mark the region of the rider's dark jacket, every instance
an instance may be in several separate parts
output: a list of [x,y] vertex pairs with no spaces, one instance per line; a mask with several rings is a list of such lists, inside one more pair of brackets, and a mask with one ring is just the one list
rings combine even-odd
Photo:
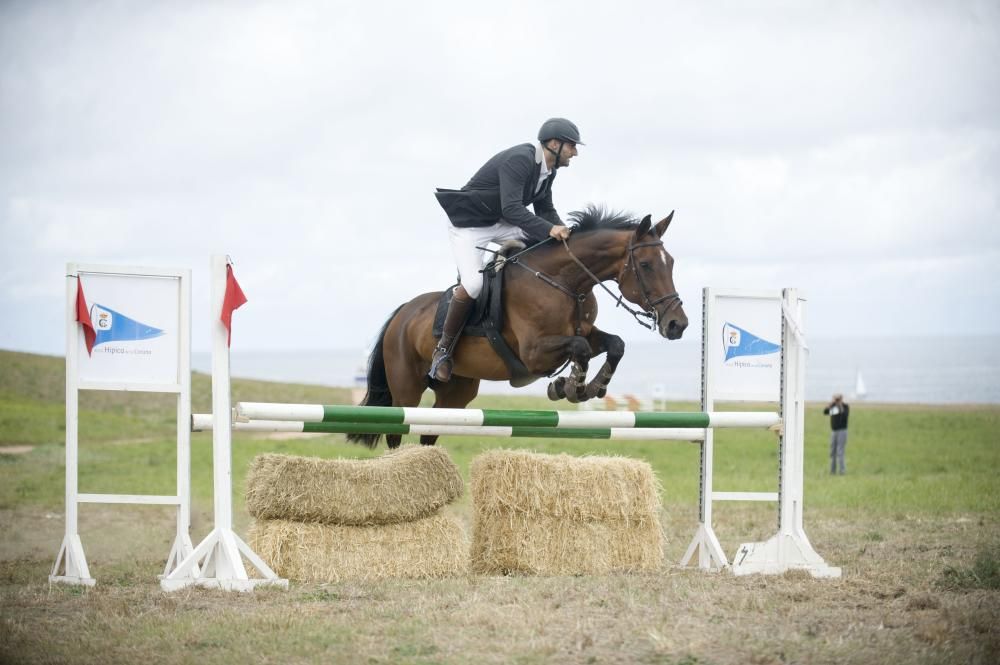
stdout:
[[[557,170],[550,173],[539,189],[538,184],[541,171],[540,151],[536,144],[526,143],[502,151],[487,161],[461,190],[437,189],[435,196],[446,212],[452,224],[457,227],[485,227],[502,221],[522,228],[530,240],[537,241],[547,238],[552,225],[564,225],[552,203],[552,186]],[[527,210],[529,203],[534,207],[535,215]]]

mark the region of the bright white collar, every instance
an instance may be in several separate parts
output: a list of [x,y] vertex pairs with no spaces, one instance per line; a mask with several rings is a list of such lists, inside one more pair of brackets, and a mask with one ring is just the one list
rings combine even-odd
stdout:
[[548,168],[546,161],[544,158],[544,148],[541,143],[536,143],[536,163],[539,163],[541,166],[539,178],[539,182],[543,180],[551,173],[551,169]]

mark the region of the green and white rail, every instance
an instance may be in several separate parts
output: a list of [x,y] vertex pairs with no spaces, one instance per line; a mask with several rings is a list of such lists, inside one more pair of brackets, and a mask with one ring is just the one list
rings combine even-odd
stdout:
[[[321,405],[241,402],[236,405],[236,424],[258,421],[291,421],[306,424],[339,424],[411,426],[409,430],[386,431],[393,434],[430,434],[435,432],[415,430],[415,426],[449,427],[546,428],[563,431],[584,430],[659,429],[663,435],[674,429],[741,428],[779,429],[781,422],[779,414],[772,412],[654,412],[513,410]],[[379,433],[370,428],[354,431]],[[669,438],[673,437],[641,436],[636,438]],[[695,440],[688,435],[682,435],[682,440]],[[596,435],[588,438],[610,438]],[[313,429],[307,431],[337,431]],[[478,433],[487,434],[492,430],[486,430]],[[498,429],[496,435],[504,436]]]
[[[568,427],[423,424],[364,422],[313,422],[297,420],[238,420],[232,424],[233,431],[260,432],[375,434],[461,436],[482,436],[504,438],[555,438],[578,439],[652,440],[704,441],[704,431],[696,428],[626,427]],[[210,431],[213,426],[211,414],[193,414],[192,419],[192,431]]]

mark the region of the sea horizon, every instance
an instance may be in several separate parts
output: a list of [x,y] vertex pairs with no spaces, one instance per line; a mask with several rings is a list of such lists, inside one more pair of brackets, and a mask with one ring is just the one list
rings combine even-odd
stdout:
[[[955,335],[908,337],[811,337],[806,366],[806,400],[825,401],[835,392],[856,400],[859,375],[865,391],[864,401],[878,403],[951,404],[1000,404],[1000,335]],[[608,391],[613,396],[633,395],[647,402],[653,398],[677,401],[699,401],[700,395],[701,354],[700,340],[670,341],[631,342]],[[274,350],[235,350],[230,353],[232,377],[350,388],[363,386],[367,350],[360,348],[328,348],[324,349]],[[544,379],[517,390],[505,382],[483,382],[479,391],[484,394],[505,394],[544,395],[548,380]],[[191,365],[195,371],[211,373],[211,358],[209,352],[193,352]],[[602,361],[599,357],[591,366],[591,376]]]

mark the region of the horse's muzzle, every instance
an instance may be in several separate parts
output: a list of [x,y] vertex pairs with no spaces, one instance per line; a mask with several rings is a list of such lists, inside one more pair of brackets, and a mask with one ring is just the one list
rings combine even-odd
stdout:
[[688,325],[688,320],[683,311],[674,311],[665,313],[660,319],[658,329],[661,335],[670,340],[676,340],[681,338]]

